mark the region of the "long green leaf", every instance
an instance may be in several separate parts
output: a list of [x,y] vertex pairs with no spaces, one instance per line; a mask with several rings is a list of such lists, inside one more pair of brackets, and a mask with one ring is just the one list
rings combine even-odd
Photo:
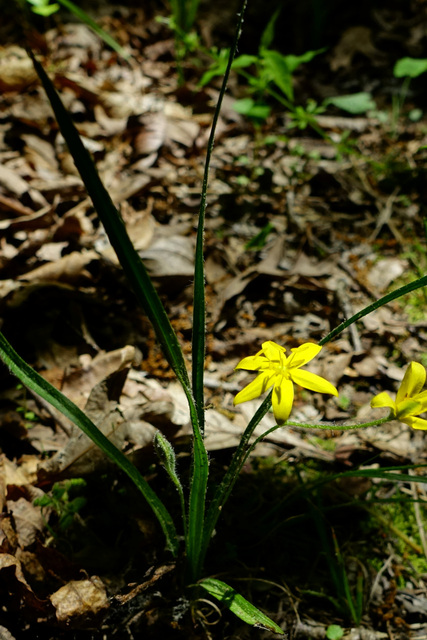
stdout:
[[105,31],[85,12],[70,0],[58,0],[59,3],[68,9],[81,20],[85,23],[109,46],[124,58],[129,59],[129,55],[110,34]]
[[201,586],[211,595],[217,599],[239,618],[245,622],[257,628],[262,628],[274,633],[284,635],[284,631],[268,617],[227,584],[219,580],[212,578],[208,578],[197,583]]
[[165,355],[187,393],[187,397],[191,396],[189,380],[182,352],[176,335],[171,325],[165,310],[146,270],[128,235],[121,216],[114,205],[99,176],[89,153],[84,146],[76,129],[68,113],[64,107],[52,83],[33,53],[28,51],[36,71],[42,83],[72,157],[106,231],[113,248],[138,300],[144,309],[154,328]]
[[427,285],[427,275],[418,279],[391,292],[363,309],[348,319],[344,321],[319,341],[320,346],[330,342],[335,337],[344,331],[346,328],[360,319],[384,305],[417,289]]
[[178,552],[178,538],[172,518],[166,508],[146,481],[136,468],[119,449],[114,446],[85,414],[70,400],[35,371],[17,354],[0,331],[0,356],[11,371],[21,382],[57,409],[77,426],[112,460],[127,474],[144,496],[158,520],[164,532],[169,549],[176,556]]

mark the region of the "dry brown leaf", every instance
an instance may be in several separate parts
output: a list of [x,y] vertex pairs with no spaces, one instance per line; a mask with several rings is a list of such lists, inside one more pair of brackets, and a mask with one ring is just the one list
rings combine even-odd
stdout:
[[368,283],[371,287],[375,287],[379,292],[383,292],[408,269],[408,264],[407,260],[404,260],[397,257],[391,257],[378,260],[370,270],[367,276]]
[[[384,335],[386,332],[395,335],[406,335],[408,323],[407,317],[401,314],[394,313],[389,309],[383,306],[364,317],[361,320],[367,330],[375,333],[378,335]],[[359,311],[356,307],[355,312]]]
[[24,49],[15,45],[0,48],[0,92],[13,91],[22,91],[38,81],[38,77],[31,61]]
[[159,236],[155,236],[150,248],[139,253],[152,277],[191,279],[194,275],[194,259],[193,238],[182,236],[169,236],[163,237]]
[[74,284],[83,278],[85,280],[92,280],[92,275],[84,268],[93,261],[98,261],[99,257],[98,253],[92,250],[78,252],[75,251],[65,256],[54,262],[50,262],[24,274],[18,278],[22,281],[45,282],[51,281],[67,283],[68,284]]
[[361,360],[352,362],[352,368],[356,371],[358,375],[364,378],[373,377],[378,373],[379,368],[378,364],[378,360],[370,356],[366,356]]
[[110,136],[117,135],[123,133],[126,127],[128,119],[127,117],[119,118],[113,118],[108,115],[107,114],[102,106],[97,103],[94,108],[94,115],[96,120],[101,126],[105,135]]
[[0,165],[0,185],[7,191],[19,197],[21,197],[27,192],[29,187],[27,181],[22,178],[17,172],[11,169],[3,164],[4,165]]
[[16,501],[7,500],[7,510],[12,514],[14,521],[19,544],[21,548],[26,548],[35,542],[39,533],[43,531],[45,523],[40,507],[36,507],[24,498],[20,498]]
[[80,357],[81,367],[65,375],[62,381],[62,392],[81,408],[85,406],[91,392],[97,384],[115,372],[120,371],[126,368],[130,367],[135,357],[135,350],[133,346],[128,346],[108,352],[99,354],[93,358],[87,354]]
[[29,231],[32,230],[39,230],[42,228],[47,228],[51,227],[54,217],[54,212],[52,206],[49,205],[36,212],[30,210],[24,212],[20,211],[19,213],[23,213],[22,217],[2,220],[0,222],[0,230],[11,232],[15,232],[21,230]]
[[[131,346],[113,353],[110,363],[106,360],[104,366],[101,359],[99,370],[89,370],[87,380],[90,382],[102,376],[102,370],[109,367],[114,370],[107,377],[103,377],[92,389],[84,408],[86,415],[93,421],[103,434],[107,437],[120,449],[123,445],[126,435],[124,418],[118,406],[118,402],[127,373],[127,368],[133,357],[134,351]],[[64,448],[47,461],[43,461],[39,466],[39,472],[43,475],[57,475],[62,474],[71,477],[90,473],[106,465],[107,459],[101,450],[79,429],[74,425],[70,426],[71,437],[66,443]],[[81,405],[85,397],[81,396],[77,398]]]
[[371,64],[381,63],[384,59],[384,54],[376,48],[373,42],[372,31],[369,27],[363,26],[353,26],[346,30],[341,37],[340,41],[333,50],[330,65],[333,72],[337,71],[341,68],[346,68],[351,67],[353,59],[356,54],[362,54],[368,58]]
[[6,211],[10,215],[11,213],[20,216],[25,216],[33,214],[33,210],[30,208],[23,205],[16,199],[0,194],[0,209]]
[[22,487],[30,485],[35,479],[32,472],[28,473],[28,468],[27,468],[20,464],[19,465],[9,459],[3,454],[1,457],[1,467],[0,467],[2,476],[5,483],[6,491],[8,486],[13,486]]
[[165,102],[161,110],[142,116],[139,120],[142,125],[142,129],[135,138],[134,143],[135,152],[139,155],[148,155],[158,150],[164,145],[170,146],[173,141],[187,147],[191,147],[195,142],[200,130],[200,127],[193,117],[191,111],[174,102]]
[[87,580],[71,581],[50,596],[49,597],[55,609],[57,620],[63,623],[71,624],[82,624],[86,622],[91,622],[101,613],[108,609],[109,604],[105,586],[99,577],[94,576]]

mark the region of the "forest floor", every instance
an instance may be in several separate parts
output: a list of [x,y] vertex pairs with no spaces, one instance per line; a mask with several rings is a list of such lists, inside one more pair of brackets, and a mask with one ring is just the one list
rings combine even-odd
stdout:
[[[341,322],[380,297],[426,273],[427,129],[425,75],[408,82],[393,75],[394,64],[403,57],[424,58],[427,45],[427,5],[423,2],[395,2],[392,8],[378,5],[324,24],[315,47],[303,35],[304,13],[293,16],[299,30],[294,40],[275,38],[270,46],[287,54],[326,49],[294,72],[295,104],[368,91],[373,101],[366,113],[351,114],[331,105],[316,116],[317,127],[299,128],[277,100],[263,96],[270,110],[264,119],[246,117],[233,108],[234,101],[249,97],[248,80],[233,72],[219,121],[209,185],[205,240],[206,296],[208,305],[206,378],[207,438],[213,481],[218,480],[260,400],[233,406],[234,396],[253,376],[234,369],[241,358],[255,354],[268,339],[289,347],[320,339]],[[153,435],[159,428],[174,445],[185,478],[190,447],[186,401],[156,342],[154,333],[129,288],[71,158],[25,49],[19,28],[12,18],[3,25],[0,55],[0,306],[3,332],[19,354],[105,428],[173,508],[177,499],[153,453]],[[427,638],[427,496],[424,482],[400,482],[385,475],[389,469],[423,479],[426,454],[424,433],[395,422],[379,428],[351,431],[282,428],[259,445],[243,472],[214,536],[205,571],[231,584],[278,623],[290,638],[423,640]],[[56,640],[116,638],[269,638],[271,633],[249,627],[204,598],[188,609],[174,564],[164,550],[161,532],[136,490],[80,437],[65,418],[30,394],[2,367],[0,371],[0,639]],[[130,59],[122,59],[85,25],[62,11],[26,32],[73,118],[160,294],[190,363],[194,249],[206,146],[221,79],[215,76],[203,87],[198,83],[211,64],[210,46],[230,46],[235,20],[228,6],[214,15],[204,6],[196,23],[201,35],[200,44],[177,64],[175,37],[152,8],[101,5],[90,14],[123,46]],[[324,348],[310,370],[329,379],[340,390],[338,398],[297,390],[292,419],[301,422],[362,422],[380,417],[369,401],[379,391],[395,391],[409,361],[427,362],[427,294],[421,288],[363,318]],[[239,52],[255,55],[266,20],[249,11]],[[114,395],[104,381],[115,377],[120,391]],[[262,420],[263,431],[275,424],[271,413]],[[377,468],[377,478],[362,473]]]

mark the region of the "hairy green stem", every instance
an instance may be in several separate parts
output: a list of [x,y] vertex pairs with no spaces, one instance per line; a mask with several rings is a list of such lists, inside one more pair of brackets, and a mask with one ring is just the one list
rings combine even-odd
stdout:
[[187,558],[189,577],[190,581],[196,581],[200,576],[206,551],[203,544],[205,525],[205,518],[206,496],[208,476],[208,455],[203,441],[204,425],[204,378],[206,319],[205,283],[203,250],[204,244],[204,226],[207,198],[207,190],[210,165],[214,144],[216,128],[231,69],[242,27],[244,13],[248,0],[242,0],[235,34],[214,115],[208,144],[201,195],[199,214],[195,260],[194,302],[192,348],[192,382],[197,418],[197,427],[193,422],[194,439],[193,466],[189,502]]
[[[347,430],[366,428],[383,424],[394,418],[390,415],[384,418],[364,423],[349,425],[337,425],[333,423],[314,424],[290,422],[289,421],[282,425],[276,425],[262,434],[250,445],[249,440],[253,433],[256,427],[269,409],[271,392],[269,396],[263,403],[248,426],[234,454],[228,470],[213,499],[208,512],[206,523],[206,530],[205,535],[210,538],[213,532],[222,509],[232,490],[240,472],[249,456],[255,448],[257,444],[263,440],[266,436],[280,428],[287,427],[298,427],[308,429]],[[208,539],[204,544],[208,545]]]

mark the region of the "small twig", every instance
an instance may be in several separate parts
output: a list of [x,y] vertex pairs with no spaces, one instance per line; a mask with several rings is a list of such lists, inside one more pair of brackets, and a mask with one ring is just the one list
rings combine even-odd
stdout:
[[391,554],[384,563],[380,570],[379,570],[371,587],[370,594],[368,599],[367,606],[372,602],[375,592],[379,585],[380,580],[385,571],[389,569],[394,558]]
[[[336,291],[336,296],[344,314],[345,318],[349,318],[353,315],[353,311],[349,297],[347,293],[348,283],[342,278],[338,283]],[[360,337],[357,328],[356,324],[349,325],[349,331],[352,343],[355,351],[360,353],[362,350],[362,346]]]
[[[379,211],[379,216],[374,230],[370,236],[368,240],[372,242],[377,236],[380,231],[384,225],[388,226],[394,235],[396,234],[396,230],[391,222],[391,218],[393,211],[393,206],[396,200],[396,198],[399,192],[399,187],[396,187],[390,195],[385,202],[383,207]],[[400,242],[401,236],[399,240],[399,238],[395,236],[396,240]]]

